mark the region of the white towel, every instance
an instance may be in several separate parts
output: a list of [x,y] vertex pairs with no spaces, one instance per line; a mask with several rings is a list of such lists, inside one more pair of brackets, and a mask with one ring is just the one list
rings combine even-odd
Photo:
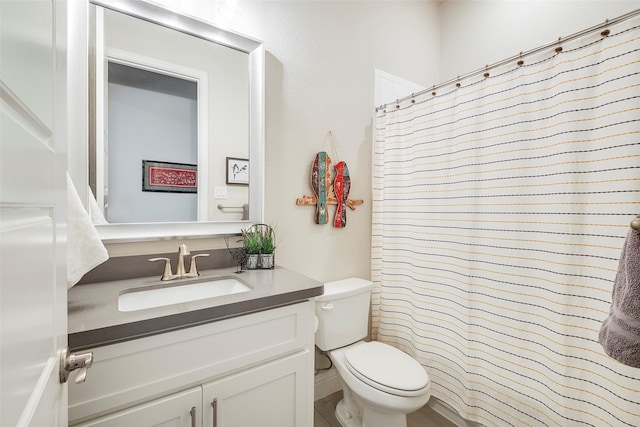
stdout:
[[100,238],[88,213],[85,209],[79,197],[71,179],[67,172],[67,287],[70,288],[74,285],[89,271],[108,259],[108,253]]
[[89,195],[90,195],[88,205],[88,210],[93,224],[98,225],[108,224],[108,223],[103,214],[89,186],[87,186],[87,190]]

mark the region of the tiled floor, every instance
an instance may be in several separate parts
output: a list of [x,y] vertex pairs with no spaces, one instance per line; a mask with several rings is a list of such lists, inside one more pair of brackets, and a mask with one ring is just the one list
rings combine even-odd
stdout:
[[[315,402],[314,421],[314,427],[341,427],[340,423],[336,419],[334,413],[336,405],[342,397],[342,392],[339,391]],[[407,427],[455,427],[455,425],[445,418],[433,410],[426,404],[423,408],[407,416]]]

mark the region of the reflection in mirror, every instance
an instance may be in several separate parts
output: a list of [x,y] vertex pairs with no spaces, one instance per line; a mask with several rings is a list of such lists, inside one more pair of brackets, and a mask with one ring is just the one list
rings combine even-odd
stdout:
[[[215,200],[208,193],[208,188],[225,187],[225,157],[248,158],[249,134],[248,54],[118,12],[95,6],[96,30],[103,28],[101,34],[103,57],[96,60],[96,70],[102,66],[105,83],[96,80],[97,95],[96,103],[104,103],[104,133],[96,128],[97,135],[104,135],[103,148],[95,151],[105,155],[95,161],[104,165],[103,177],[96,176],[95,182],[102,182],[102,186],[96,186],[94,192],[108,222],[162,222],[241,219],[242,211],[209,209],[208,203]],[[226,204],[241,206],[248,204],[248,188],[244,186],[227,187]],[[190,175],[181,174],[178,164],[197,165],[197,185],[188,184]],[[168,164],[145,170],[141,165],[145,160]],[[143,185],[148,180],[154,181],[152,186]]]
[[108,97],[107,141],[104,152],[104,191],[102,211],[107,221],[111,223],[198,221],[198,212],[198,178],[202,179],[204,166],[198,159],[197,104],[197,83],[191,81],[109,61],[108,66]]
[[[237,232],[249,222],[262,222],[264,110],[264,51],[261,43],[145,2],[121,0],[92,0],[90,7],[90,81],[94,84],[90,91],[90,111],[89,184],[100,212],[109,224],[98,228],[103,240],[132,240],[164,237],[164,233],[180,236]],[[248,179],[240,180],[229,179],[229,159],[244,159],[248,168]]]

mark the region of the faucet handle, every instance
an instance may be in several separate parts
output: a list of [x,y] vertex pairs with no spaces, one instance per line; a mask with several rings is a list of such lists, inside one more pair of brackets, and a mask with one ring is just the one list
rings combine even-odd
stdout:
[[197,272],[196,258],[201,257],[207,257],[211,254],[204,253],[206,254],[200,254],[192,255],[191,258],[190,266],[189,271],[186,275],[186,277],[196,277],[200,275],[198,271]]
[[162,281],[166,281],[171,280],[177,277],[177,276],[172,273],[171,263],[169,258],[159,257],[161,258],[152,258],[147,261],[153,262],[158,261],[165,261],[164,269],[163,274],[161,278]]

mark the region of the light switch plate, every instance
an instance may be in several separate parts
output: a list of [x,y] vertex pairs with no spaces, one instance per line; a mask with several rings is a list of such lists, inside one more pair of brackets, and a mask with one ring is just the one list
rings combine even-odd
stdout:
[[215,186],[214,189],[214,198],[217,199],[226,199],[227,197],[227,187],[223,186]]

